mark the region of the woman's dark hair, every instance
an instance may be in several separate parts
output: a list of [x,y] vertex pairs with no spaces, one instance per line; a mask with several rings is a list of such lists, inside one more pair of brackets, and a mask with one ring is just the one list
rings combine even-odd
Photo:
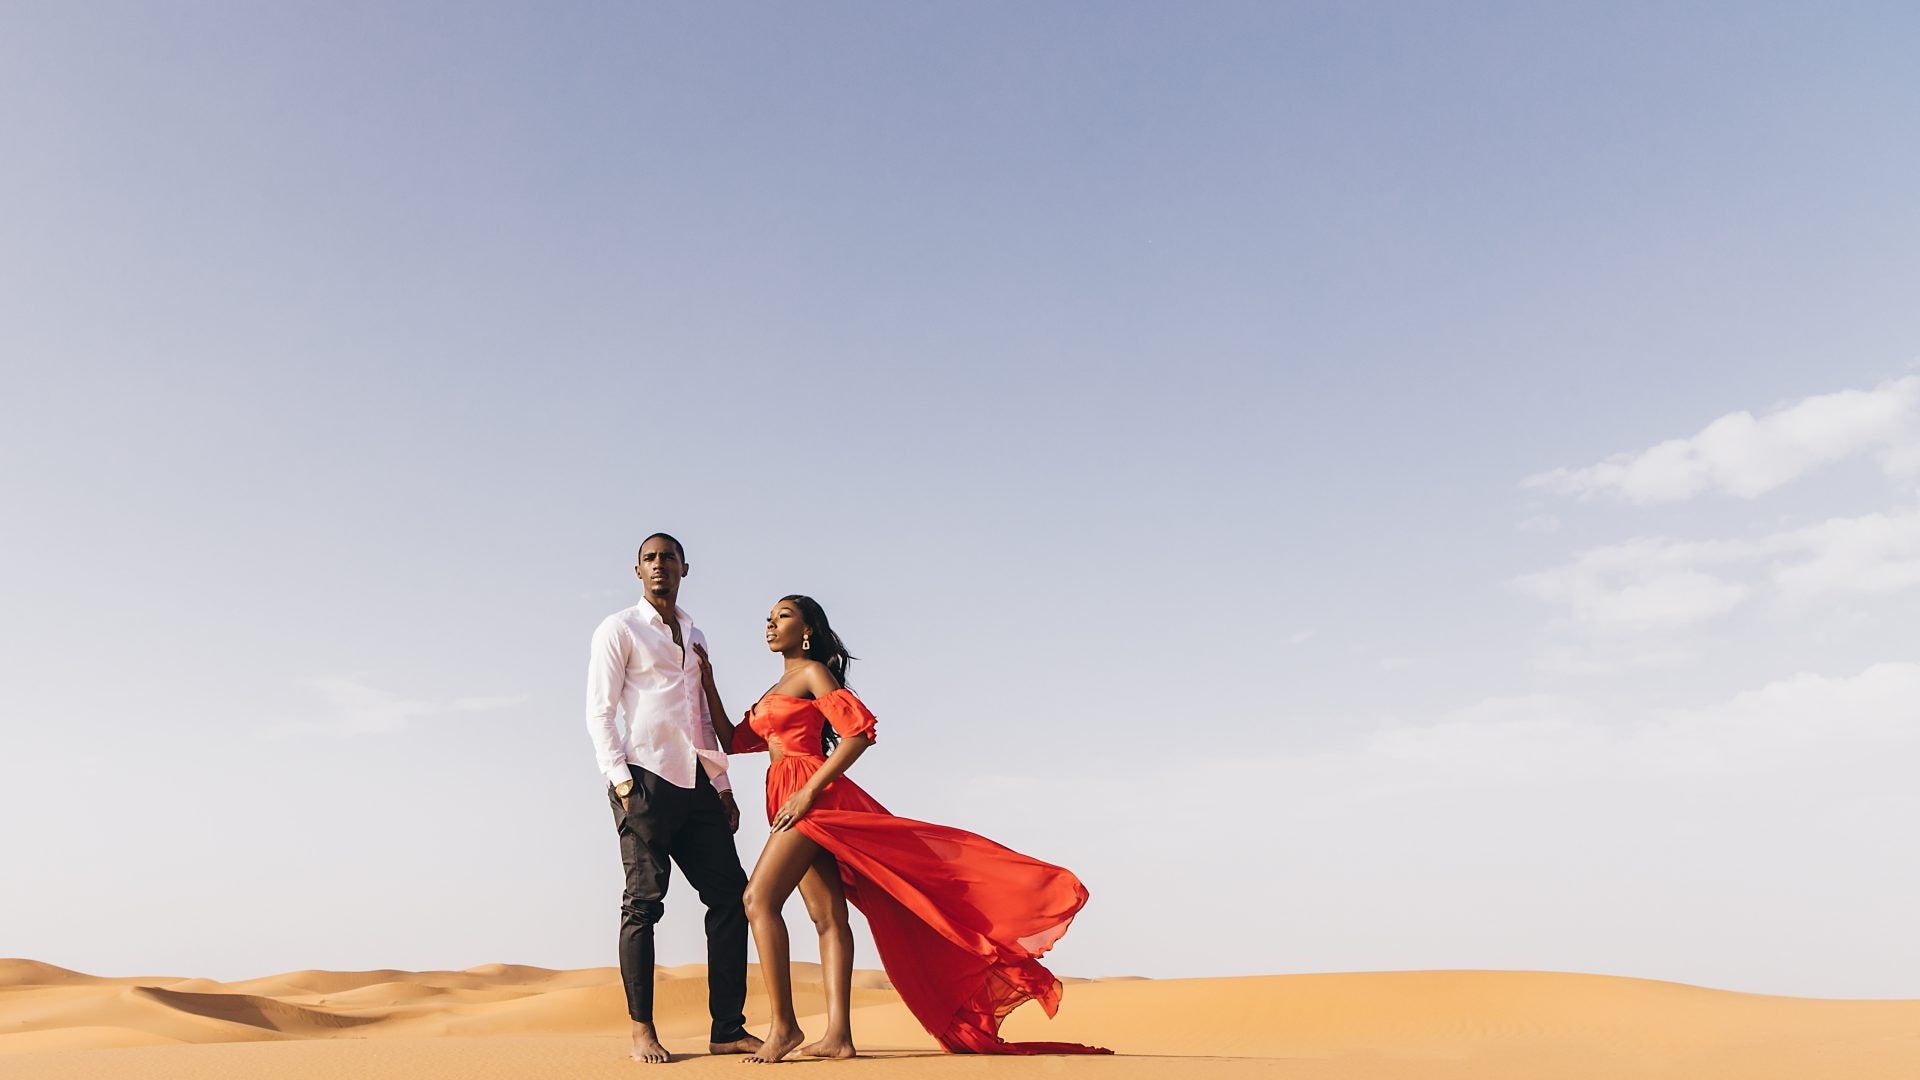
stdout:
[[[831,626],[825,611],[817,601],[805,595],[791,594],[781,598],[781,602],[793,604],[799,611],[810,638],[810,646],[806,656],[824,663],[841,687],[847,687],[847,669],[854,658]],[[829,723],[822,728],[822,755],[830,755],[839,742],[839,736]]]

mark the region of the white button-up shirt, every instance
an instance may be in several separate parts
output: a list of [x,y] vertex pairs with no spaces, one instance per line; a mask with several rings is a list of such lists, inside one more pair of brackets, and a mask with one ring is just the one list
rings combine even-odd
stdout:
[[[638,765],[683,789],[696,786],[696,767],[703,767],[717,790],[728,791],[727,760],[713,731],[694,644],[705,647],[705,638],[682,608],[675,609],[685,650],[674,644],[672,631],[651,604],[645,601],[606,618],[593,633],[587,675],[586,718],[600,771],[616,786],[632,778],[629,763]],[[615,716],[624,712],[624,726]]]

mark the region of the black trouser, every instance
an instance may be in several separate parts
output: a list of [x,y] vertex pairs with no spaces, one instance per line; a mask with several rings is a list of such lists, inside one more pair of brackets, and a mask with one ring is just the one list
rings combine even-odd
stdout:
[[634,784],[625,810],[609,785],[608,792],[616,822],[626,880],[619,937],[619,959],[631,1020],[653,1022],[654,926],[664,911],[662,902],[669,885],[669,859],[678,866],[704,903],[712,1042],[730,1042],[743,1037],[748,927],[742,902],[747,879],[739,861],[725,809],[704,770],[696,764],[696,786],[682,789],[637,765],[631,765]]

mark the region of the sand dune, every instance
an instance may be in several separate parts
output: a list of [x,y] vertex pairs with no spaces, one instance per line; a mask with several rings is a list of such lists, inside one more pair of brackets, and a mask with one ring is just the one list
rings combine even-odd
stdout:
[[194,993],[154,987],[136,987],[127,993],[133,998],[149,1000],[165,1008],[225,1024],[233,1024],[270,1031],[280,1035],[309,1038],[324,1037],[340,1030],[379,1022],[386,1018],[379,1013],[359,1014],[301,1006],[258,995],[226,993]]
[[[1075,980],[1056,1020],[1030,1007],[1009,1019],[1008,1037],[1091,1041],[1116,1048],[1115,1058],[985,1059],[940,1055],[877,971],[856,976],[855,1031],[866,1058],[824,1067],[889,1077],[1098,1075],[1102,1077],[1275,1076],[1321,1080],[1601,1080],[1610,1078],[1907,1080],[1920,1074],[1920,1002],[1811,1000],[1740,994],[1645,980],[1552,973],[1463,971],[1307,975],[1195,980]],[[623,1060],[624,1009],[616,972],[608,967],[570,971],[494,963],[458,972],[304,971],[225,984],[186,978],[100,978],[29,960],[0,961],[0,1072],[11,1078],[260,1076],[487,1079],[532,1075],[631,1076],[639,1067]],[[672,1073],[737,1076],[738,1060],[705,1057],[705,971],[692,965],[661,970],[657,1013],[668,1048],[683,1056]],[[796,995],[804,1010],[820,1008],[819,969],[796,964]],[[764,1025],[764,1001],[749,1001],[749,1022]]]
[[109,978],[90,975],[32,960],[0,958],[0,991],[20,987],[34,987],[88,985],[130,985],[168,983],[181,980],[171,978],[144,976]]
[[93,977],[49,964],[23,959],[0,959],[0,987],[67,985],[80,982],[97,982]]

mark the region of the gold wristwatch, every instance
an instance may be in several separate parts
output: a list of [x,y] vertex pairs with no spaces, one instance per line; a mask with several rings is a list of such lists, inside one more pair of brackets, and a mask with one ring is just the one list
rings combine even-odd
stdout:
[[634,781],[630,779],[615,786],[614,791],[617,797],[624,799],[629,795],[634,786]]

